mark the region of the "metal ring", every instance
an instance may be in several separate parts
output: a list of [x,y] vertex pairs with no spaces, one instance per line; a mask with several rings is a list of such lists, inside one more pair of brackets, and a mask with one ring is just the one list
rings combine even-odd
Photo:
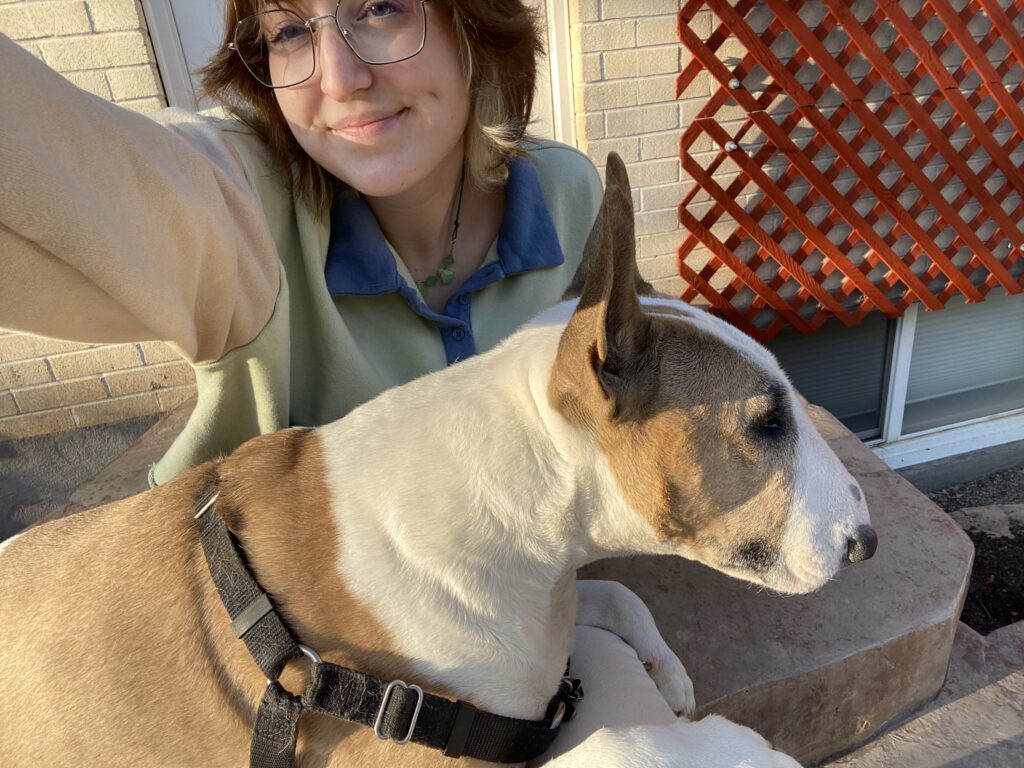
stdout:
[[559,701],[558,707],[555,714],[552,719],[551,725],[549,727],[550,730],[555,730],[559,728],[562,722],[566,712],[566,705],[565,701]]
[[[300,644],[296,647],[298,647],[302,654],[306,656],[314,666],[323,663],[321,656],[313,648]],[[269,686],[276,681],[266,677],[268,687]]]

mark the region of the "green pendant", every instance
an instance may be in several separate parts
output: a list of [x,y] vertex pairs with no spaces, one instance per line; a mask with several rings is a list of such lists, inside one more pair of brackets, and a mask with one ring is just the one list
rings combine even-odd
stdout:
[[449,267],[453,265],[455,260],[453,256],[450,252],[442,261],[441,265],[442,269]]
[[454,272],[448,269],[441,268],[437,273],[440,280],[442,284],[446,285],[450,284],[453,280],[455,276]]
[[423,282],[426,287],[431,288],[438,284],[438,277],[435,275],[431,275],[426,278]]

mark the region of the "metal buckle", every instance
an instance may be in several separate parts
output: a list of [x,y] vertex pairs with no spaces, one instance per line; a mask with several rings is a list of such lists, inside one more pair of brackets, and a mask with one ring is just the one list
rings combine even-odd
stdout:
[[549,729],[554,730],[558,729],[562,723],[571,721],[576,713],[576,706],[584,697],[584,692],[580,680],[566,676],[562,678],[562,685],[560,690],[568,689],[564,694],[558,704]]
[[408,730],[404,738],[400,739],[392,739],[395,743],[400,745],[408,743],[412,737],[424,699],[423,689],[416,685],[408,685],[400,680],[395,680],[389,684],[385,690],[379,710],[377,714],[373,729],[378,738],[386,741],[390,738],[383,734],[380,729],[383,719],[385,710],[389,702],[392,691],[399,686],[407,690],[415,691],[418,697]]

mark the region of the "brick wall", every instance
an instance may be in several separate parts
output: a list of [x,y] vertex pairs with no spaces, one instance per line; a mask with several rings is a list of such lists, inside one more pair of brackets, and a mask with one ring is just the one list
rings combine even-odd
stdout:
[[[601,170],[608,151],[616,151],[626,162],[634,192],[640,270],[660,291],[677,295],[684,286],[676,270],[676,250],[682,238],[676,208],[693,182],[683,177],[678,157],[681,128],[702,105],[710,90],[687,92],[688,100],[675,99],[675,80],[687,54],[676,34],[676,17],[681,6],[679,0],[569,0],[577,142]],[[710,31],[711,17],[706,11],[693,20],[694,30],[703,37]]]
[[[112,422],[127,418],[166,411],[191,396],[194,391],[191,368],[162,344],[148,343],[105,346],[76,344],[0,331],[0,439],[22,437]],[[166,103],[156,69],[142,13],[136,0],[89,0],[80,3],[61,0],[0,0],[0,30],[80,87],[103,98],[142,112],[160,108]]]

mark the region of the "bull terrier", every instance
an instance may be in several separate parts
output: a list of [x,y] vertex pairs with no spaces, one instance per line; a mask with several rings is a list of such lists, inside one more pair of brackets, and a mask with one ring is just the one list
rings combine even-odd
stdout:
[[[301,766],[445,766],[459,753],[472,765],[486,750],[468,748],[480,723],[490,717],[555,729],[573,695],[563,679],[577,621],[577,568],[601,558],[642,553],[678,555],[780,592],[807,592],[821,587],[846,563],[870,557],[876,543],[861,490],[814,428],[794,390],[770,353],[734,328],[677,300],[638,297],[631,196],[625,167],[609,156],[605,197],[584,257],[590,266],[579,300],[561,303],[487,353],[384,393],[333,424],[268,434],[144,494],[37,527],[7,543],[0,555],[0,766],[238,766],[261,739],[288,753],[276,726],[260,729],[261,718],[305,714],[290,749]],[[692,693],[681,667],[644,619],[637,626],[612,588],[597,586],[580,618],[610,627],[642,649],[673,709],[692,709]],[[249,629],[272,615],[312,663],[261,664],[247,648]],[[221,520],[224,546],[237,548],[238,571],[215,585],[199,527]],[[232,583],[250,578],[261,598],[225,611]],[[321,687],[343,667],[370,676],[329,690]],[[337,719],[365,704],[371,715],[365,725]],[[531,756],[510,747],[503,760],[522,763]]]

